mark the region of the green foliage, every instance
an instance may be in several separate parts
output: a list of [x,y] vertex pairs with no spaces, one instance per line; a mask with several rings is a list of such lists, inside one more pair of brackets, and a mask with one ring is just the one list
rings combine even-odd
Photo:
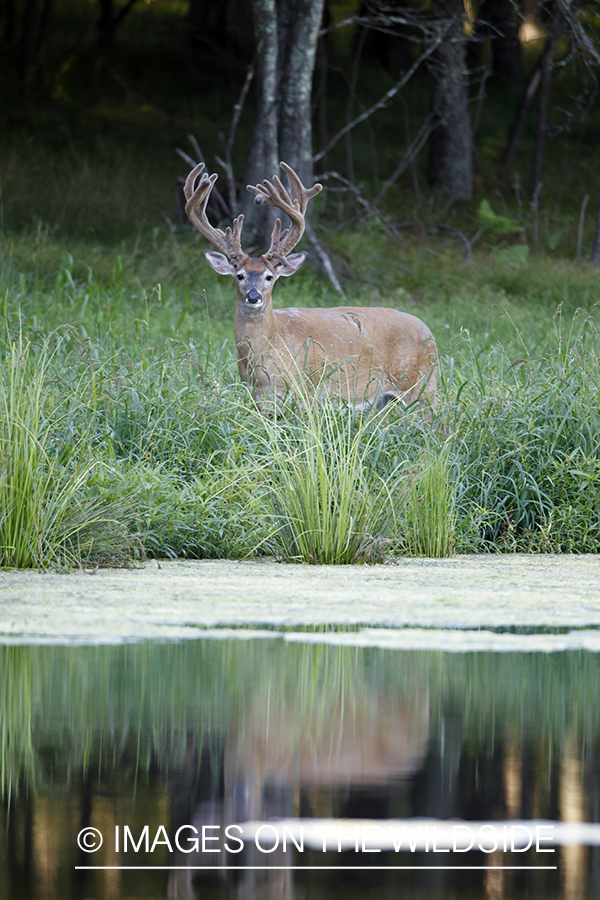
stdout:
[[[313,561],[354,561],[406,553],[433,554],[487,550],[597,552],[600,544],[599,413],[600,373],[595,271],[531,259],[526,267],[497,255],[468,267],[449,254],[432,267],[415,248],[405,247],[402,258],[412,266],[401,282],[390,263],[400,258],[398,246],[358,230],[347,248],[365,278],[379,277],[380,293],[356,284],[352,302],[396,305],[422,316],[434,332],[442,356],[438,419],[431,428],[388,404],[384,416],[358,416],[342,405],[311,402],[296,389],[297,401],[279,419],[258,415],[237,374],[228,337],[234,286],[219,282],[196,261],[200,243],[194,235],[170,235],[154,242],[155,266],[166,274],[170,287],[143,288],[136,276],[135,258],[101,252],[98,274],[64,253],[57,266],[58,247],[47,233],[1,245],[0,298],[5,326],[0,341],[2,428],[1,476],[3,565],[57,565],[117,560],[138,555],[241,558],[264,553]],[[277,302],[328,306],[337,301],[308,268],[282,288]],[[189,282],[196,269],[206,278],[206,295],[190,293]],[[592,308],[590,313],[573,315],[578,306]]]
[[429,557],[444,557],[452,555],[454,547],[454,534],[456,523],[455,480],[447,447],[442,447],[435,452],[431,450],[425,451],[417,460],[412,470],[408,473],[403,490],[403,514],[406,532],[404,542],[406,551],[411,555],[417,555]]
[[219,456],[217,461],[205,460],[202,474],[185,478],[172,464],[162,463],[153,466],[140,461],[120,460],[104,471],[96,486],[103,498],[115,504],[123,495],[129,498],[131,508],[125,522],[130,531],[143,546],[147,556],[175,558],[237,558],[254,555],[265,540],[265,520],[269,513],[268,505],[257,485],[256,472],[238,468],[234,459]]
[[501,235],[522,233],[523,229],[522,224],[517,221],[506,216],[497,214],[493,211],[489,202],[487,199],[483,199],[479,206],[478,213],[478,217],[481,224],[485,229],[495,234]]
[[[0,566],[25,567],[103,561],[115,562],[131,555],[133,543],[114,514],[122,503],[112,508],[97,501],[90,490],[90,484],[97,462],[89,458],[88,434],[73,440],[69,420],[71,402],[47,397],[49,357],[46,345],[37,356],[29,345],[20,340],[9,346],[0,371]],[[57,442],[57,431],[62,431],[63,441]],[[54,416],[53,430],[49,423]]]
[[451,388],[459,400],[454,406],[456,428],[455,451],[461,467],[460,503],[473,534],[478,533],[474,548],[487,546],[494,549],[578,552],[597,552],[600,545],[600,485],[598,481],[598,459],[600,455],[600,343],[593,319],[580,314],[564,332],[559,316],[556,330],[557,346],[553,353],[538,357],[527,356],[511,363],[501,347],[489,353],[485,368],[475,356]]
[[[381,555],[381,525],[394,516],[391,491],[374,465],[381,433],[380,423],[374,417],[355,413],[351,407],[328,398],[308,395],[301,385],[294,385],[295,400],[280,418],[263,418],[253,426],[265,450],[265,467],[270,473],[269,501],[273,517],[278,526],[277,536],[284,558],[291,561],[340,564],[375,559]],[[386,474],[392,482],[398,474],[394,471]]]
[[[442,363],[439,416],[431,427],[389,405],[383,415],[358,415],[346,406],[322,398],[317,404],[296,386],[295,399],[278,418],[259,414],[232,372],[228,356],[179,339],[152,344],[145,322],[135,332],[90,340],[83,325],[34,341],[22,317],[15,337],[0,346],[2,565],[28,566],[117,561],[141,551],[157,557],[246,557],[265,552],[312,562],[349,562],[405,553],[436,556],[475,550],[597,552],[600,545],[600,379],[599,342],[593,317],[579,315],[565,328],[560,313],[555,320],[555,347],[535,356],[517,331],[513,338],[523,354],[516,358],[499,344],[485,350],[467,332]],[[74,296],[91,286],[74,284]]]
[[511,266],[518,267],[526,266],[529,261],[529,247],[525,244],[515,245],[501,248],[496,255],[496,261],[502,263],[506,263]]

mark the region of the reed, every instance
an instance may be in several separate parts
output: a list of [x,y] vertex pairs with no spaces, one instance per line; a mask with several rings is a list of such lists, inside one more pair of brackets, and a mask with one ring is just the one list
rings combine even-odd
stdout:
[[402,514],[404,529],[404,546],[407,553],[412,556],[439,557],[452,556],[454,549],[454,538],[457,517],[455,480],[450,456],[447,445],[436,452],[429,448],[420,455],[404,480],[401,490]]
[[[293,399],[282,417],[262,417],[257,427],[264,453],[263,470],[268,473],[269,501],[276,528],[276,542],[285,560],[325,564],[344,564],[381,558],[384,544],[381,528],[395,518],[392,496],[386,480],[377,472],[376,457],[380,454],[383,422],[378,416],[356,413],[350,405],[310,392],[298,382],[293,387]],[[395,469],[391,476],[393,481],[397,474]]]
[[[36,351],[21,335],[9,348],[0,366],[0,566],[21,568],[79,564],[83,562],[123,560],[131,555],[133,543],[111,508],[95,497],[91,486],[98,463],[89,453],[89,432],[74,436],[69,425],[73,425],[72,397],[60,398],[49,390],[49,369],[53,355],[46,343]],[[56,438],[61,430],[64,435],[61,443]]]

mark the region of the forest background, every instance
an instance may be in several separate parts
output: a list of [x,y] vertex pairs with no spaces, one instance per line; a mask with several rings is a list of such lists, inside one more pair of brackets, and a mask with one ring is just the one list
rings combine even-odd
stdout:
[[[600,258],[599,141],[600,8],[596,0],[379,2],[304,0],[153,0],[2,0],[0,7],[0,282],[3,322],[0,445],[0,557],[4,566],[123,561],[144,555],[245,557],[263,553],[315,562],[391,559],[398,553],[442,554],[478,550],[597,552],[600,539],[600,371],[596,325]],[[311,262],[275,294],[279,305],[389,305],[416,313],[433,329],[441,356],[440,406],[436,428],[423,429],[409,416],[357,417],[350,411],[302,403],[279,421],[260,417],[237,380],[232,343],[233,285],[220,284],[202,258],[203,240],[184,221],[180,180],[201,155],[220,178],[210,214],[222,226],[243,209],[249,244],[263,242],[271,222],[257,218],[244,186],[272,176],[283,158],[309,183],[314,175],[324,184],[305,239]]]

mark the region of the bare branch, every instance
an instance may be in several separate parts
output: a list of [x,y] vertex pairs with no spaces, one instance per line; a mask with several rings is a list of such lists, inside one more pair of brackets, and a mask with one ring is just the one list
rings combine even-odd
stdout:
[[577,260],[581,259],[583,242],[583,233],[586,210],[589,199],[589,194],[586,193],[583,199],[580,212],[578,232],[577,252],[576,255]]
[[161,207],[157,205],[157,210],[160,216],[170,232],[174,234],[177,230],[177,228],[166,213]]
[[196,155],[197,161],[194,165],[204,161],[203,155],[200,149],[198,142],[193,134],[189,134],[188,138]]
[[[256,58],[248,67],[244,83],[238,100],[234,107],[227,141],[225,147],[225,159],[223,164],[225,169],[227,180],[229,206],[232,214],[236,207],[237,199],[236,194],[235,181],[231,156],[236,132],[249,89],[255,74],[255,66]],[[260,44],[257,51],[260,52]]]
[[441,231],[446,231],[452,234],[462,241],[465,248],[465,256],[468,262],[471,260],[472,256],[471,242],[467,238],[460,230],[452,226],[442,223],[438,223],[435,227]]
[[450,226],[444,223],[424,223],[420,221],[406,221],[408,222],[399,223],[396,227],[400,229],[416,228],[429,234],[439,231],[445,231],[455,236],[464,244],[466,261],[470,261],[472,257],[472,243],[480,237],[481,231],[476,232],[475,236],[470,241],[463,232],[453,226]]
[[393,238],[397,236],[395,228],[391,227],[385,216],[376,206],[365,199],[357,185],[351,182],[340,174],[334,171],[330,171],[319,176],[323,182],[334,179],[340,182],[348,192],[352,193],[362,210],[340,225],[335,231],[341,230],[364,215],[371,215],[379,221],[385,233],[389,238]]
[[383,186],[373,202],[375,206],[378,204],[389,189],[412,163],[428,139],[434,126],[434,113],[431,111],[394,171]]
[[193,169],[202,159],[193,160],[186,152],[179,148],[175,148],[175,152]]
[[114,23],[114,32],[116,32],[126,17],[138,0],[128,0],[128,1],[115,18]]
[[317,238],[311,226],[307,225],[306,231],[309,241],[321,263],[335,291],[344,297],[346,295],[341,286],[334,270],[330,259],[327,253]]
[[318,36],[319,38],[349,25],[361,23],[361,16],[353,16],[345,19],[333,25],[327,27],[320,30]]
[[317,162],[323,158],[332,148],[343,137],[357,125],[369,118],[374,112],[385,107],[410,79],[420,65],[424,62],[433,54],[444,38],[449,26],[444,28],[433,43],[427,48],[397,83],[391,88],[386,93],[380,100],[341,129],[331,140],[327,146],[313,157],[313,163]]

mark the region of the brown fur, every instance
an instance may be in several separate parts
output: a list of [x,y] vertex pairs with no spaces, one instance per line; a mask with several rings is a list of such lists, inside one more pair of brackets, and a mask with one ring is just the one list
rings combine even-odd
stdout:
[[[394,309],[342,307],[327,309],[272,309],[270,288],[260,311],[249,311],[243,295],[239,295],[235,323],[235,336],[240,376],[253,390],[256,400],[283,398],[290,387],[302,377],[307,377],[325,392],[354,403],[358,407],[381,405],[381,397],[395,396],[408,405],[417,400],[428,416],[435,407],[438,367],[436,346],[432,334],[419,318]],[[255,272],[259,260],[251,260]]]

